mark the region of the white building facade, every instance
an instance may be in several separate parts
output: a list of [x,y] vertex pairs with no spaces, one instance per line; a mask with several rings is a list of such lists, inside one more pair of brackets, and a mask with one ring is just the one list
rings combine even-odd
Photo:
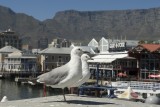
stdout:
[[[128,50],[133,48],[134,47],[138,45],[138,41],[126,40],[119,40],[105,39],[103,36],[98,43],[95,39],[90,40],[92,41],[90,42],[89,42],[88,46],[93,46],[97,47],[98,44],[99,53],[98,53],[93,57],[91,57],[95,60],[90,60],[89,63],[89,67],[92,74],[91,77],[95,78],[97,74],[100,78],[110,78],[108,79],[115,78],[113,79],[117,78],[117,75],[122,72],[123,73],[127,73],[128,75],[135,71],[137,69],[136,62],[135,58],[129,57],[128,52]],[[99,73],[98,75],[97,73],[97,69],[99,69]],[[129,65],[133,62],[132,66]]]
[[4,71],[17,72],[17,71],[20,72],[18,71],[25,72],[37,72],[37,57],[33,55],[26,55],[20,52],[14,52],[10,54],[8,54],[8,57],[5,57],[4,64]]

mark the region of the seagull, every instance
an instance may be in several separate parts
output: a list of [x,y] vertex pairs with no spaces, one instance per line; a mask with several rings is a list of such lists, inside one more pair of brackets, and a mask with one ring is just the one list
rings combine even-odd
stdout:
[[74,47],[71,51],[71,55],[70,53],[71,58],[69,62],[62,66],[58,67],[54,69],[49,72],[43,74],[37,77],[38,78],[37,82],[46,84],[47,86],[51,86],[53,88],[62,88],[63,92],[64,101],[66,101],[64,90],[64,88],[70,86],[70,85],[75,83],[75,81],[78,81],[82,76],[82,67],[81,56],[83,53],[82,49],[79,47]]
[[28,84],[35,85],[37,84],[31,81],[28,81]]
[[89,55],[85,54],[84,53],[81,57],[82,67],[82,78],[75,83],[76,84],[71,85],[71,87],[77,87],[81,85],[87,81],[89,80],[91,74],[89,68],[87,61],[89,60],[93,60],[92,59]]
[[1,101],[2,102],[7,102],[8,100],[7,96],[4,96]]

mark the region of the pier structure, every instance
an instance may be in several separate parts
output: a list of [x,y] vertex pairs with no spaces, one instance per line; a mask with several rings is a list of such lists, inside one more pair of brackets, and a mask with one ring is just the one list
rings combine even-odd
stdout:
[[0,72],[1,77],[5,78],[9,78],[22,77],[29,77],[27,78],[32,77],[36,77],[41,74],[43,73],[41,72],[31,72],[30,70],[30,72],[16,71],[10,71],[12,72],[8,71],[4,71],[6,72]]

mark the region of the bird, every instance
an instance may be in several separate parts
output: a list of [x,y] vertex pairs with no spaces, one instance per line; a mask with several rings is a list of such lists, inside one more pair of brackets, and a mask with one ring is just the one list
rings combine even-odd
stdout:
[[7,96],[4,96],[1,101],[2,102],[7,102],[8,100]]
[[69,87],[78,87],[84,83],[88,81],[91,75],[88,64],[88,62],[86,61],[91,60],[93,59],[87,54],[83,54],[81,57],[82,67],[82,78],[80,79],[76,82],[74,83],[76,84],[73,84]]
[[36,85],[37,84],[31,81],[28,81],[28,84],[32,85]]
[[69,86],[77,81],[82,77],[82,68],[81,55],[83,54],[83,50],[79,47],[74,47],[71,51],[70,56],[71,58],[69,62],[64,65],[61,66],[51,70],[51,71],[40,75],[40,76],[37,77],[37,82],[42,83],[43,83],[47,86],[51,86],[53,88],[62,88],[63,92],[64,101],[66,101],[64,90],[64,88]]

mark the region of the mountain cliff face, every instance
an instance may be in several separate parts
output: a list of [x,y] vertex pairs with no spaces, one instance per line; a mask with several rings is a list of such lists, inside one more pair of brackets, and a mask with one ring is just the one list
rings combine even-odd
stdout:
[[[158,30],[160,27],[160,8],[154,8],[156,9],[137,10],[133,10],[113,11],[104,11],[86,12],[70,11],[58,12],[52,20],[54,20],[59,23],[64,30],[66,35],[76,35],[75,38],[87,37],[107,36],[111,36],[115,38],[117,38],[117,36],[127,36],[128,39],[144,39],[144,37],[147,39],[151,39],[158,38],[160,31]],[[49,23],[50,23],[51,20],[47,22]],[[47,23],[45,24],[48,25]]]
[[160,39],[159,37],[160,33],[160,8],[143,9],[135,10],[124,10],[102,11],[84,11],[86,12],[72,10],[57,12],[53,19],[48,19],[44,21],[40,21],[32,17],[22,13],[16,13],[11,10],[11,9],[4,7],[0,6],[0,30],[5,30],[11,27],[14,31],[18,32],[21,38],[30,38],[29,43],[35,45],[32,47],[36,47],[37,43],[37,41],[40,37],[44,37],[44,36],[49,38],[49,42],[51,42],[53,38],[58,37],[69,39],[76,41],[89,42],[92,38],[96,38],[97,40],[102,37],[120,39],[122,36],[122,38],[126,37],[127,39],[144,40],[155,40]]

